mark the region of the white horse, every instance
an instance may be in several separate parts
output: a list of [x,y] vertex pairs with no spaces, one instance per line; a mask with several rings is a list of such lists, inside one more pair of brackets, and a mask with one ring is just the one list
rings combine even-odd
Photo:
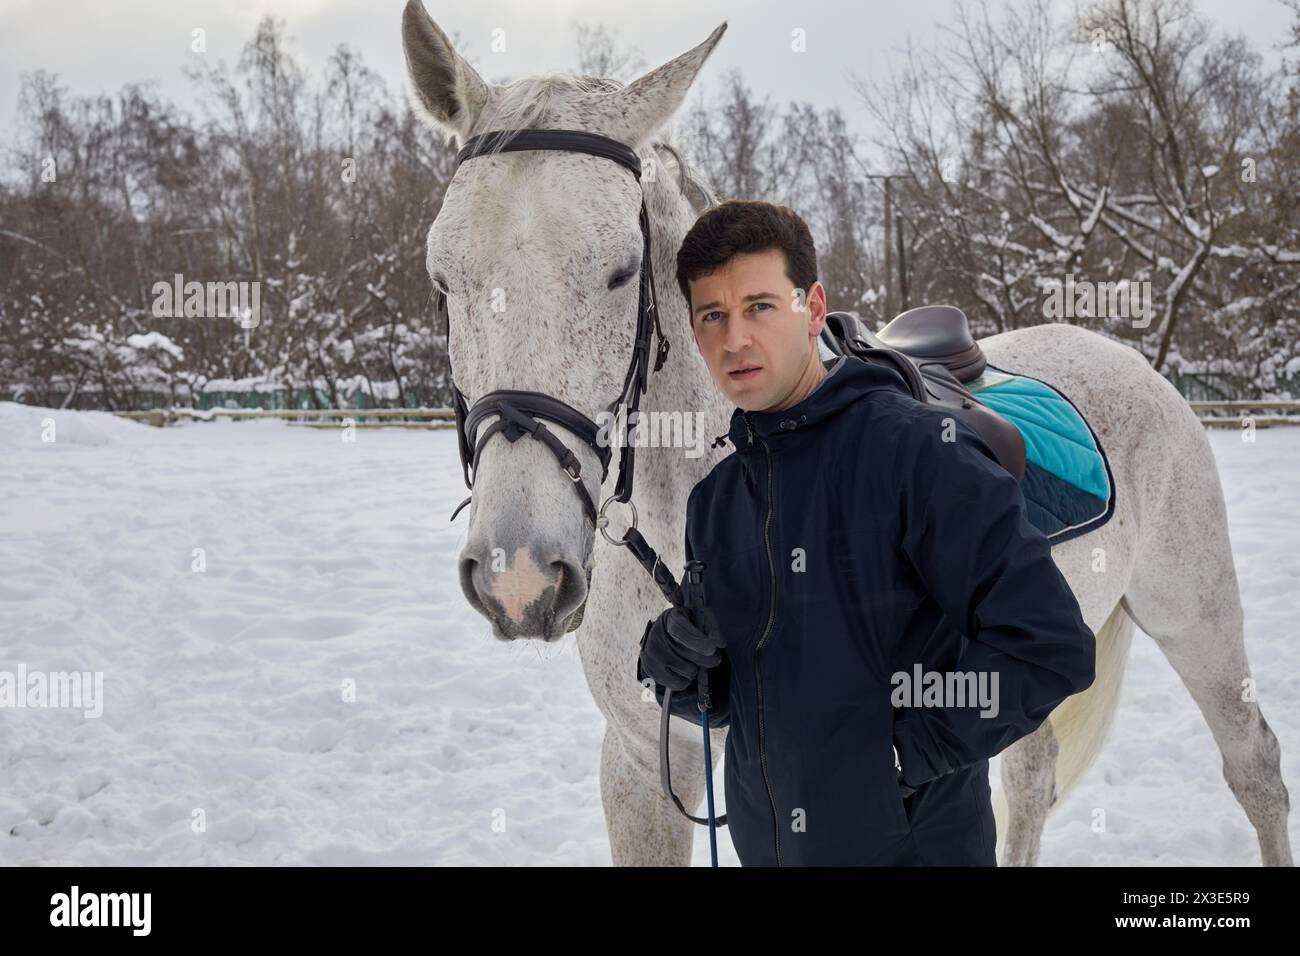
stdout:
[[[731,411],[694,346],[686,306],[675,287],[675,255],[683,236],[712,197],[658,133],[672,117],[727,26],[722,23],[701,45],[628,83],[559,74],[491,86],[462,58],[417,0],[410,0],[403,16],[403,39],[414,107],[432,124],[463,142],[486,130],[546,127],[590,131],[636,149],[648,171],[641,183],[617,163],[568,152],[515,152],[470,161],[459,169],[427,238],[429,275],[449,292],[450,348],[457,383],[469,402],[494,389],[534,390],[561,400],[592,418],[619,392],[631,355],[642,241],[637,218],[643,194],[649,211],[661,320],[672,349],[663,370],[651,375],[642,411],[704,411],[708,437],[724,434]],[[1156,641],[1200,707],[1222,754],[1224,777],[1257,832],[1264,864],[1289,866],[1288,795],[1280,774],[1279,744],[1245,684],[1250,675],[1243,640],[1243,619],[1218,473],[1203,428],[1175,389],[1130,348],[1076,327],[1056,323],[996,335],[980,342],[991,364],[1045,380],[1071,397],[1105,445],[1116,484],[1116,513],[1103,527],[1052,550],[1098,640],[1094,686],[1062,703],[1038,729],[1002,753],[1004,805],[997,809],[1001,864],[1033,865],[1046,818],[1097,756],[1113,717],[1135,622]],[[569,480],[540,441],[487,441],[478,467],[460,573],[465,595],[503,641],[523,636],[552,642],[574,627],[587,683],[606,721],[599,785],[615,865],[689,865],[695,831],[660,790],[657,749],[658,709],[652,694],[636,681],[636,660],[645,622],[665,608],[662,596],[628,552],[596,535]],[[694,458],[679,448],[637,448],[634,499],[641,531],[676,573],[684,563],[684,509],[688,492],[728,450],[725,446]],[[697,807],[704,793],[699,727],[673,719],[674,788],[688,807]],[[615,466],[601,488],[597,457],[583,442],[561,431],[597,504],[614,488]],[[713,739],[714,760],[723,754],[725,730]]]

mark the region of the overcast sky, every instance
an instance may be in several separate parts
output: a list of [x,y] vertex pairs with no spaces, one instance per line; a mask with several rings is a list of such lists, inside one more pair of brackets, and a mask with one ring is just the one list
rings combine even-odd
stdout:
[[[426,8],[487,79],[500,79],[575,66],[575,45],[571,22],[604,23],[653,68],[699,43],[724,19],[730,27],[691,94],[711,96],[723,71],[738,66],[753,89],[777,103],[793,99],[842,108],[856,129],[862,116],[848,78],[851,74],[880,76],[908,38],[921,45],[937,42],[939,23],[951,16],[952,0],[656,0],[638,3],[627,0],[425,0]],[[12,134],[20,74],[40,68],[56,72],[78,94],[116,92],[125,82],[155,79],[166,97],[188,108],[193,94],[181,71],[192,60],[191,31],[198,26],[206,30],[207,57],[233,64],[260,17],[269,12],[286,20],[294,54],[315,73],[340,41],[360,48],[364,61],[398,92],[405,80],[399,39],[402,0],[0,0],[0,135]],[[1280,55],[1270,51],[1284,35],[1291,15],[1277,0],[1195,0],[1225,30],[1244,33],[1275,64]],[[808,53],[790,53],[791,30],[805,30]],[[506,51],[491,52],[492,32],[505,30]]]

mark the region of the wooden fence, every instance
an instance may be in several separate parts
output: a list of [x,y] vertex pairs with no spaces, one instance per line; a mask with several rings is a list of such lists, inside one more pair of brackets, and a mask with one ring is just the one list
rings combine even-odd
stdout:
[[[377,428],[388,427],[429,429],[454,428],[454,412],[450,409],[301,409],[297,410],[213,409],[207,411],[171,409],[117,413],[123,417],[139,420],[159,427],[185,420],[206,421],[222,418],[237,420],[274,418],[287,420],[292,425],[319,428],[338,428],[349,418],[357,428]],[[1188,403],[1205,426],[1218,428],[1267,427],[1278,425],[1300,425],[1300,402],[1290,401],[1261,400],[1257,401],[1195,401]]]
[[122,416],[160,427],[182,421],[209,421],[221,418],[236,420],[267,419],[283,419],[294,425],[319,428],[338,428],[346,420],[352,420],[357,428],[399,427],[404,428],[455,428],[454,411],[450,409],[286,409],[278,410],[217,408],[209,410],[174,409],[116,413]]
[[1258,401],[1194,401],[1189,403],[1205,427],[1228,428],[1242,428],[1248,425],[1259,428],[1277,425],[1291,425],[1300,424],[1300,402],[1291,401],[1262,400]]

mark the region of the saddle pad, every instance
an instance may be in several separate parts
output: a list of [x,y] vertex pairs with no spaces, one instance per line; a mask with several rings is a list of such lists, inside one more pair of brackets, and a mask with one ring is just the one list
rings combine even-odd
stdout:
[[1026,452],[1026,470],[1021,484],[1031,522],[1055,545],[1092,531],[1104,524],[1114,513],[1114,482],[1105,453],[1088,423],[1065,395],[1039,379],[990,366],[978,377],[965,386],[983,402],[1012,422],[1023,436]]

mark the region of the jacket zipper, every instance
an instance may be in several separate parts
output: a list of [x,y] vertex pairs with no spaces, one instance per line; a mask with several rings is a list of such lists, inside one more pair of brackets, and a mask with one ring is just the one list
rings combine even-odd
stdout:
[[[756,646],[754,653],[758,722],[760,765],[772,812],[774,844],[777,866],[781,865],[780,843],[779,838],[780,824],[767,770],[764,742],[763,698],[759,655],[770,633],[775,615],[776,591],[776,577],[769,533],[773,514],[773,473],[770,449],[767,443],[760,438],[767,460],[768,494],[768,509],[764,526],[764,538],[770,573],[770,604],[769,617],[762,636]],[[751,447],[754,441],[754,434],[748,416],[745,417]]]

